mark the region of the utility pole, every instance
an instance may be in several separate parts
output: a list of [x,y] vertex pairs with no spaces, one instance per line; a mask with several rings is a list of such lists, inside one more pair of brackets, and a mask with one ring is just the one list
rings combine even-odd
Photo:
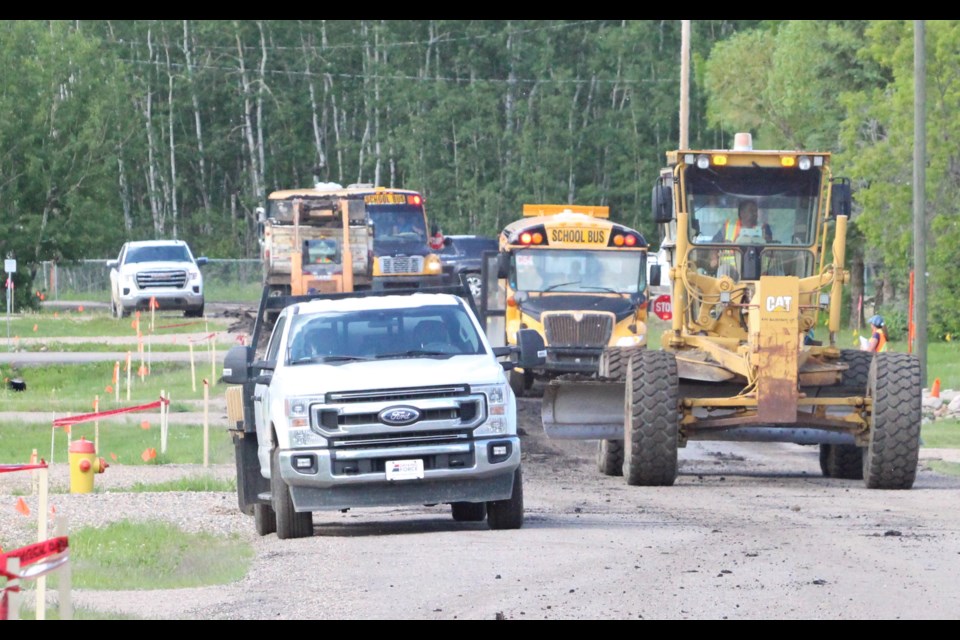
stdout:
[[926,237],[925,190],[925,47],[925,22],[917,19],[914,23],[914,72],[915,76],[914,125],[913,192],[914,268],[915,306],[913,310],[915,330],[915,349],[920,361],[921,386],[926,386],[927,372],[927,356]]
[[684,150],[689,148],[689,136],[688,132],[689,122],[689,93],[690,39],[690,20],[681,20],[681,71],[680,94],[680,125],[679,148]]

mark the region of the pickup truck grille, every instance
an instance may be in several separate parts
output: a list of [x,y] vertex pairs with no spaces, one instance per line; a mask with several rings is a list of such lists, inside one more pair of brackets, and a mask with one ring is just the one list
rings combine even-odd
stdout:
[[613,315],[608,313],[583,313],[558,312],[543,314],[546,341],[550,347],[602,347],[608,345],[613,329]]
[[379,258],[381,273],[386,275],[409,274],[419,274],[423,272],[423,268],[424,260],[423,256],[403,256],[397,257],[383,256]]
[[[486,403],[483,394],[471,393],[465,384],[438,387],[378,390],[328,394],[324,402],[312,405],[310,411],[311,430],[327,438],[333,447],[407,446],[413,444],[434,444],[470,440],[472,430],[486,419]],[[400,407],[414,409],[418,415],[414,422],[405,425],[387,424],[381,420],[381,414],[386,410]]]
[[145,271],[137,273],[136,278],[137,285],[139,289],[156,288],[171,288],[182,289],[186,282],[186,271],[182,270],[157,270],[153,271]]

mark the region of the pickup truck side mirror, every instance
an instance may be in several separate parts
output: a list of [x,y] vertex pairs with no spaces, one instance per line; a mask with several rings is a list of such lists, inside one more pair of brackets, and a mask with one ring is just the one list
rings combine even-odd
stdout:
[[275,362],[266,360],[252,362],[251,368],[258,374],[253,377],[253,382],[256,384],[270,385],[275,367]]
[[105,264],[106,268],[110,269],[114,269],[118,267],[119,263],[118,260],[108,260]]
[[249,362],[252,355],[250,346],[237,345],[230,348],[224,358],[222,378],[225,383],[232,384],[242,384],[248,381],[249,375]]
[[527,369],[542,367],[546,361],[546,352],[543,338],[538,331],[531,329],[521,329],[517,335],[518,353],[517,366]]
[[206,257],[199,257],[195,259],[196,265],[199,267],[206,265],[208,262],[208,258]]

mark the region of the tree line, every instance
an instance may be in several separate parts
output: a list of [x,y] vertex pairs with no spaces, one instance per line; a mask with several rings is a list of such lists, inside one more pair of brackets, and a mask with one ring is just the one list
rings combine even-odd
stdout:
[[[217,21],[209,20],[0,21],[0,60],[6,70],[0,81],[0,246],[5,256],[18,258],[17,305],[32,304],[32,280],[39,261],[114,256],[124,240],[162,237],[187,239],[198,254],[226,258],[257,257],[256,210],[271,190],[308,186],[316,179],[344,184],[363,182],[420,190],[429,216],[448,233],[494,234],[521,214],[523,202],[607,205],[613,218],[643,231],[654,245],[658,239],[650,217],[650,188],[667,151],[679,145],[681,22],[645,20],[422,20]],[[757,148],[806,148],[834,152],[834,172],[853,179],[856,201],[849,252],[855,287],[867,268],[876,277],[878,304],[894,322],[905,315],[912,242],[912,21],[692,21],[689,141],[693,148],[728,148],[736,131],[751,131]],[[934,21],[927,23],[929,279],[930,337],[960,330],[952,309],[960,284],[951,274],[960,244],[952,193],[958,189],[956,119],[959,22]]]

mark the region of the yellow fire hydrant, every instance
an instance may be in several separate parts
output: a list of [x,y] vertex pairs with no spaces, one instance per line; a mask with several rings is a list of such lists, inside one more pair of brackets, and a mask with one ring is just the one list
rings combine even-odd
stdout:
[[96,457],[94,443],[86,440],[82,437],[70,444],[69,451],[70,481],[70,493],[88,493],[93,491],[93,473],[102,473],[109,466],[103,458]]

